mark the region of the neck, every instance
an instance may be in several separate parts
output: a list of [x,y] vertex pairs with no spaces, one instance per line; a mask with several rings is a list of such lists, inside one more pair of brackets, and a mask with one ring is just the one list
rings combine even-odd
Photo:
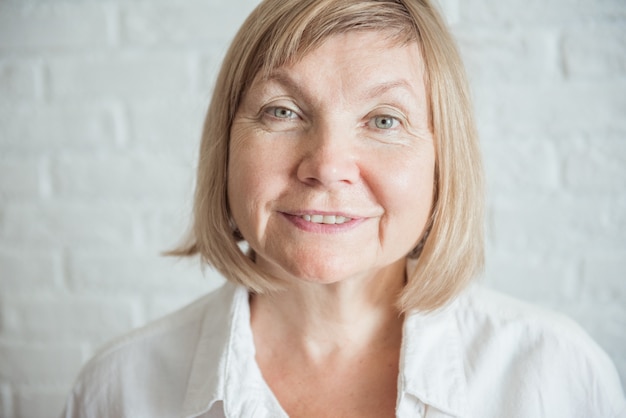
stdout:
[[251,301],[251,318],[253,331],[258,342],[267,343],[278,342],[286,344],[313,360],[320,359],[342,352],[353,353],[357,350],[388,349],[399,344],[401,337],[402,318],[394,304],[404,284],[404,260],[400,260],[371,276],[343,280],[335,283],[323,284],[300,281],[290,284],[285,291],[267,295],[255,295]]

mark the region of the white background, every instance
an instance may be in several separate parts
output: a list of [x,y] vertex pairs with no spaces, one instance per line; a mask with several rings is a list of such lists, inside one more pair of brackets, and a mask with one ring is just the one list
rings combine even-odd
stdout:
[[[251,0],[47,0],[0,0],[0,413],[2,417],[46,417],[56,415],[80,367],[102,342],[178,307],[217,286],[221,280],[209,270],[202,275],[198,262],[161,258],[158,253],[174,246],[187,227],[200,129],[215,74],[229,40],[257,1]],[[488,257],[485,281],[508,293],[571,316],[582,325],[613,358],[624,382],[626,371],[626,1],[617,0],[442,0],[442,7],[457,39],[471,79],[488,180]]]

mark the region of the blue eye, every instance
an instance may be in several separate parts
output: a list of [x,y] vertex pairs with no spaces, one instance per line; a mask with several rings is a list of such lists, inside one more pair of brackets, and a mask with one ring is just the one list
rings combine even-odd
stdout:
[[286,108],[276,107],[269,109],[270,114],[275,117],[281,119],[290,119],[296,116],[294,111],[293,113],[293,111]]
[[379,129],[387,130],[392,128],[396,126],[398,122],[399,121],[395,118],[391,116],[387,115],[381,115],[379,116],[375,116],[373,119],[374,125]]

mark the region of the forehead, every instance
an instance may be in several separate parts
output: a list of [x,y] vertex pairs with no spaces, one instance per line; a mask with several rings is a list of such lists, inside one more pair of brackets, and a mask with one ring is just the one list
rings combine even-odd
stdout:
[[380,86],[379,90],[392,88],[423,89],[425,80],[425,69],[419,45],[416,41],[406,42],[398,39],[383,31],[353,31],[330,36],[313,49],[266,73],[261,72],[255,77],[252,88],[276,84],[295,89],[346,89],[357,90],[361,87],[376,92],[376,86]]
[[[401,31],[396,28],[384,29],[353,29],[337,32],[331,32],[319,37],[315,41],[300,39],[302,43],[296,47],[288,48],[289,52],[279,46],[278,50],[282,50],[284,52],[275,52],[269,51],[265,54],[267,59],[260,67],[257,72],[262,77],[266,77],[278,68],[294,66],[299,62],[310,57],[321,50],[327,49],[329,44],[340,43],[345,43],[345,39],[353,39],[357,41],[350,44],[351,46],[358,45],[360,49],[371,49],[373,42],[383,44],[385,48],[401,47],[409,45],[416,46],[419,51],[421,57],[421,46],[417,36],[412,32],[406,30]],[[415,64],[421,65],[421,60]]]

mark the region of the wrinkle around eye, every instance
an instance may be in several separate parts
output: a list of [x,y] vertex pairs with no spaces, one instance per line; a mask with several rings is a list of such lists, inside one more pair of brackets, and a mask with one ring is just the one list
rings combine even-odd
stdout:
[[[402,112],[392,109],[382,108],[370,113],[363,122],[363,127],[368,132],[368,136],[372,136],[374,138],[382,138],[391,142],[395,142],[396,139],[401,141],[403,137],[407,137],[408,132],[410,127],[407,119]],[[389,126],[384,126],[385,121]],[[380,122],[384,122],[382,127]]]
[[[261,108],[256,117],[258,125],[264,130],[268,132],[287,132],[297,130],[304,128],[305,122],[299,110],[296,110],[289,106],[273,105],[269,105]],[[280,112],[284,112],[282,117]]]
[[[382,114],[373,117],[368,121],[366,127],[368,132],[367,136],[371,139],[385,144],[410,147],[422,146],[426,143],[433,143],[433,135],[429,129],[415,128],[405,119],[399,118],[392,115]],[[395,119],[396,126],[386,129],[376,127],[374,120],[377,117],[389,117]]]

